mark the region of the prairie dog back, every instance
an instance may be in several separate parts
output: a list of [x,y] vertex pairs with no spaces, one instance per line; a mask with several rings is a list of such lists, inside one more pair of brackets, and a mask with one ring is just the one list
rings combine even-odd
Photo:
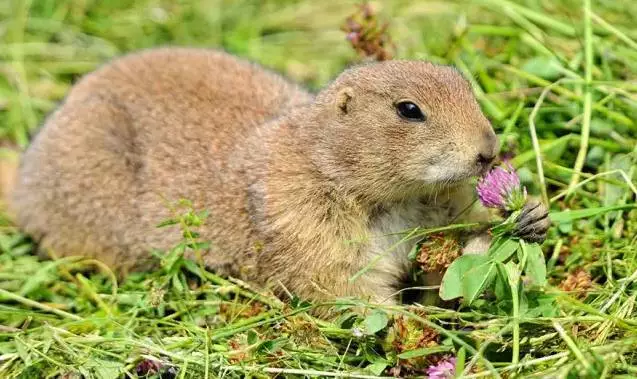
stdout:
[[[179,234],[155,229],[153,225],[170,215],[159,199],[189,198],[197,206],[216,205],[212,211],[219,230],[224,228],[240,237],[249,234],[245,214],[235,211],[243,196],[224,167],[237,163],[228,159],[237,143],[254,127],[280,115],[284,109],[311,101],[311,94],[260,67],[218,51],[181,48],[167,48],[142,52],[117,59],[83,78],[71,91],[59,109],[50,116],[23,156],[11,203],[19,225],[38,240],[42,247],[60,255],[92,255],[109,264],[126,269],[143,267],[148,245],[164,249],[179,239]],[[231,249],[238,246],[218,246]]]

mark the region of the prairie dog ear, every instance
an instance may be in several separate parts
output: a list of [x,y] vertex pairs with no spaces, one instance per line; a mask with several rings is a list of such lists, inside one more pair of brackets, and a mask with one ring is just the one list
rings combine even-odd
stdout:
[[349,87],[347,87],[342,89],[337,93],[336,98],[336,103],[337,107],[343,114],[347,114],[350,110],[350,105],[351,107],[350,101],[353,96],[353,90]]

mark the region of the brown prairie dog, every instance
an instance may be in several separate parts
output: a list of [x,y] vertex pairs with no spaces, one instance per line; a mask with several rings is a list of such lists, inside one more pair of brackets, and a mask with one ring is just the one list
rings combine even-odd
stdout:
[[[179,230],[154,227],[171,215],[161,199],[189,198],[196,208],[210,210],[208,221],[199,231],[212,244],[202,259],[214,271],[287,290],[310,300],[344,296],[360,296],[377,302],[390,301],[409,272],[409,242],[385,252],[403,237],[395,234],[416,227],[445,225],[472,202],[473,190],[468,180],[488,169],[497,152],[497,138],[475,99],[468,83],[454,68],[418,61],[391,61],[355,67],[344,72],[316,96],[258,66],[218,51],[181,48],[162,48],[119,58],[83,78],[71,91],[59,109],[50,116],[22,158],[11,202],[19,225],[44,247],[62,255],[90,255],[123,270],[146,268],[150,248],[168,249],[182,238]],[[379,254],[384,254],[377,264],[355,281],[348,280]],[[486,216],[477,208],[470,218]],[[484,250],[474,244],[472,250]]]

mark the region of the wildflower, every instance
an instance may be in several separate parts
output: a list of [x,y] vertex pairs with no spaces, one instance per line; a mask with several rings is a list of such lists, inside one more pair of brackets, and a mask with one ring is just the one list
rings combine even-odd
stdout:
[[392,325],[388,330],[387,336],[383,342],[387,345],[383,346],[388,350],[394,350],[399,353],[416,349],[437,346],[440,339],[439,333],[433,329],[423,325],[419,322],[410,318],[399,316],[394,321]]
[[228,341],[228,345],[232,351],[230,351],[229,358],[229,363],[236,364],[244,361],[249,358],[248,351],[245,347],[245,342],[246,344],[245,337],[243,341],[240,341],[236,338]]
[[421,245],[420,250],[416,258],[423,271],[428,273],[435,272],[441,273],[445,271],[455,259],[461,255],[461,248],[457,241],[453,238],[447,237],[442,233],[432,235]]
[[362,338],[364,334],[362,330],[359,328],[353,328],[352,331],[352,335],[356,338]]
[[455,374],[456,357],[452,357],[440,361],[435,365],[430,366],[427,370],[428,378],[431,379],[443,379],[454,378]]
[[371,5],[367,3],[363,3],[359,7],[356,13],[346,19],[341,28],[346,34],[346,38],[354,49],[360,56],[374,59],[380,61],[391,59],[392,56],[393,44],[388,33],[388,23],[381,24],[378,20],[376,12]]
[[479,181],[476,188],[480,201],[486,207],[503,209],[509,211],[515,211],[520,209],[525,205],[527,193],[526,188],[521,186],[519,178],[512,166],[507,164],[507,168],[497,167],[493,169]]
[[590,274],[583,269],[579,268],[572,273],[565,279],[560,283],[559,288],[566,292],[575,292],[577,296],[585,296],[588,291],[592,286],[592,279]]
[[159,375],[160,378],[167,379],[174,379],[177,375],[177,370],[176,368],[161,361],[147,358],[148,359],[144,359],[138,363],[135,370],[138,377],[149,377],[155,375]]
[[346,35],[346,39],[352,43],[352,45],[356,45],[358,44],[360,40],[360,36],[358,33],[354,32],[351,32]]

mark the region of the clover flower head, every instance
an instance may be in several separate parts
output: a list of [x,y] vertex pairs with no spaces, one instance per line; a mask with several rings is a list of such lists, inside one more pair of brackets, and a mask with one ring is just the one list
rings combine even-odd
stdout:
[[430,366],[427,370],[427,374],[429,379],[443,379],[454,378],[455,374],[456,357],[452,357],[440,361],[435,365]]
[[479,199],[485,207],[494,208],[498,208],[510,211],[519,210],[525,205],[527,193],[526,188],[521,186],[519,177],[513,168],[510,164],[506,164],[506,167],[496,167],[480,179],[476,187]]

